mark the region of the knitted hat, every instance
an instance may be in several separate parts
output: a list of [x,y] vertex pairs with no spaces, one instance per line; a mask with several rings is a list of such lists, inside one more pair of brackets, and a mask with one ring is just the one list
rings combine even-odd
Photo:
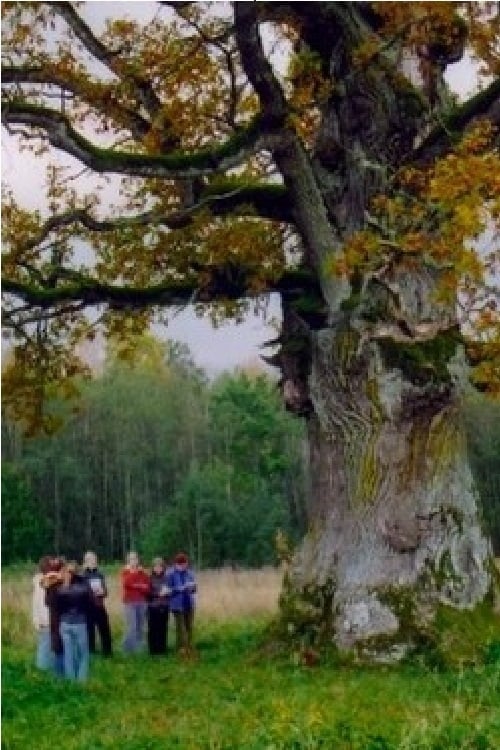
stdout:
[[175,557],[174,561],[176,565],[181,565],[188,564],[189,561],[187,555],[184,553],[178,553]]

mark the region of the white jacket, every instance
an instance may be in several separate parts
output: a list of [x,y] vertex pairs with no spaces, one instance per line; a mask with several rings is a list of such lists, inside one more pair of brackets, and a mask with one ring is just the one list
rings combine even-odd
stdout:
[[44,628],[49,627],[49,610],[45,603],[45,590],[41,585],[42,574],[38,573],[33,578],[32,614],[33,625],[37,630]]

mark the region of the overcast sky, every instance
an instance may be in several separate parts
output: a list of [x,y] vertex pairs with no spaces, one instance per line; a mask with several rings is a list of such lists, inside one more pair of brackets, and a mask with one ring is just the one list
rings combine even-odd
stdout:
[[[258,358],[263,343],[276,336],[276,323],[280,317],[280,306],[278,296],[273,294],[265,313],[247,315],[243,323],[228,322],[214,330],[209,320],[197,318],[189,308],[172,318],[167,328],[155,326],[155,333],[188,343],[198,364],[213,374],[222,370],[229,369]],[[23,206],[44,209],[43,186],[47,158],[36,158],[28,152],[19,152],[17,139],[7,136],[2,127],[2,180],[12,188],[17,199]],[[109,15],[125,15],[146,20],[152,17],[158,7],[156,3],[142,2],[94,2],[85,4],[79,9],[96,31],[100,31],[105,17]],[[468,59],[448,67],[447,78],[451,87],[463,98],[474,92],[477,84],[473,67]],[[76,161],[57,151],[51,150],[50,159],[61,165],[73,165],[77,173],[81,168]],[[80,179],[80,187],[84,187],[85,181]]]

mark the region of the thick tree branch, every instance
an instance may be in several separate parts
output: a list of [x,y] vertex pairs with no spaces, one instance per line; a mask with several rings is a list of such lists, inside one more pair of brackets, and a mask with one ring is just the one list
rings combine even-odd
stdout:
[[97,221],[86,209],[73,209],[51,217],[44,223],[38,234],[25,243],[24,247],[28,250],[40,245],[54,230],[77,223],[94,232],[106,232],[128,227],[151,226],[163,226],[172,230],[184,228],[191,223],[195,214],[207,207],[215,217],[229,214],[246,215],[257,215],[261,218],[275,221],[292,222],[286,188],[280,185],[235,186],[229,182],[224,193],[224,186],[207,186],[203,191],[201,200],[187,209],[167,214],[152,210],[132,216]]
[[174,153],[166,155],[147,155],[115,151],[97,146],[89,141],[74,129],[68,117],[56,110],[16,100],[3,100],[2,113],[2,122],[7,125],[19,124],[41,129],[51,145],[66,152],[96,172],[101,173],[114,173],[140,177],[189,179],[222,172],[240,165],[259,150],[269,150],[276,137],[269,130],[265,132],[261,118],[255,118],[245,129],[241,129],[221,145],[204,148],[192,153]]
[[496,127],[500,127],[500,77],[494,80],[488,87],[470,99],[459,107],[439,124],[424,140],[411,155],[410,160],[417,163],[425,163],[442,156],[454,146],[456,141],[471,124],[480,119],[489,119]]
[[[84,100],[88,97],[88,92],[75,80],[42,66],[2,66],[2,84],[35,84],[55,86],[64,91],[68,91]],[[129,128],[132,135],[135,139],[140,140],[148,133],[151,127],[151,123],[136,111],[115,102],[113,107],[118,108],[123,123]],[[106,114],[104,110],[101,110],[97,102],[93,102],[92,106]],[[113,85],[109,83],[109,90],[113,91]]]
[[[61,268],[60,278],[67,277],[66,283],[52,287],[6,278],[2,279],[2,291],[15,297],[40,310],[49,310],[61,305],[78,304],[81,310],[84,306],[107,305],[114,309],[181,306],[194,302],[202,303],[255,297],[257,293],[250,282],[251,270],[229,264],[219,266],[202,266],[193,268],[197,279],[180,281],[170,280],[144,287],[104,283],[95,278]],[[318,295],[319,289],[314,275],[302,269],[286,269],[280,278],[270,281],[258,294],[277,292],[294,299],[312,290]],[[199,282],[200,277],[204,279],[203,283]]]
[[260,100],[262,112],[265,118],[275,124],[283,124],[288,113],[288,109],[284,93],[274,73],[271,65],[265,56],[258,28],[256,8],[253,3],[234,2],[234,10],[236,37],[245,71]]
[[339,240],[330,222],[325,204],[309,156],[297,135],[286,123],[288,108],[282,89],[265,55],[259,33],[256,3],[246,3],[236,2],[234,6],[236,37],[244,69],[260,99],[263,117],[268,121],[281,124],[281,136],[272,150],[273,156],[282,175],[290,196],[294,221],[309,253],[308,260],[319,276],[324,296],[333,312],[338,310],[342,301],[348,294],[348,284],[326,271],[327,261],[339,247]]
[[185,305],[193,296],[195,289],[193,285],[185,282],[178,283],[170,282],[143,288],[127,286],[118,286],[103,283],[93,278],[75,274],[75,280],[53,288],[42,287],[6,278],[2,279],[2,286],[3,292],[12,294],[33,306],[38,307],[45,310],[59,304],[73,302],[81,302],[86,306],[105,304],[118,308],[123,307],[145,307],[153,305]]

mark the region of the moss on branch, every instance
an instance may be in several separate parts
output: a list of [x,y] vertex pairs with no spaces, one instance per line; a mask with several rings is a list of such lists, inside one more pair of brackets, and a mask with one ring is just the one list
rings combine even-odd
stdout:
[[494,124],[500,125],[500,110],[498,106],[493,117],[494,107],[500,100],[500,78],[496,78],[490,85],[445,116],[442,121],[425,139],[411,156],[411,162],[424,161],[437,156],[455,143],[461,136],[466,127],[479,117],[486,117],[490,116]]
[[98,172],[114,172],[146,177],[157,176],[194,176],[213,173],[236,165],[258,146],[259,137],[266,135],[262,117],[258,114],[245,128],[241,128],[224,143],[202,148],[192,152],[178,151],[163,155],[153,155],[130,153],[100,147],[92,143],[74,129],[69,119],[59,111],[16,99],[2,101],[2,121],[8,124],[21,124],[40,128],[46,132],[48,140],[56,147],[66,151]]
[[406,379],[417,385],[422,385],[430,382],[451,383],[451,376],[448,365],[462,339],[460,332],[456,328],[445,332],[438,333],[433,339],[412,343],[402,343],[389,339],[379,340],[379,347],[387,367],[392,369],[397,368],[402,372]]
[[[86,305],[107,304],[112,307],[144,308],[155,305],[166,307],[196,302],[208,303],[222,300],[252,297],[256,294],[249,282],[251,271],[243,266],[239,267],[222,266],[201,266],[197,269],[197,276],[190,280],[171,280],[144,286],[118,285],[102,282],[98,279],[84,276],[80,274],[67,272],[68,280],[63,284],[52,286],[9,278],[6,274],[2,277],[3,291],[23,300],[33,306],[44,309],[72,301],[80,301]],[[300,284],[305,278],[292,270],[284,273],[282,277],[269,283],[267,290],[288,294],[292,288],[298,294],[303,288]]]
[[54,287],[45,287],[6,278],[2,279],[3,291],[14,295],[37,307],[48,308],[63,302],[78,300],[90,305],[104,303],[117,307],[144,307],[155,304],[178,304],[187,303],[195,290],[193,284],[171,282],[144,287],[120,286],[102,283],[94,279],[83,277],[77,280]]

